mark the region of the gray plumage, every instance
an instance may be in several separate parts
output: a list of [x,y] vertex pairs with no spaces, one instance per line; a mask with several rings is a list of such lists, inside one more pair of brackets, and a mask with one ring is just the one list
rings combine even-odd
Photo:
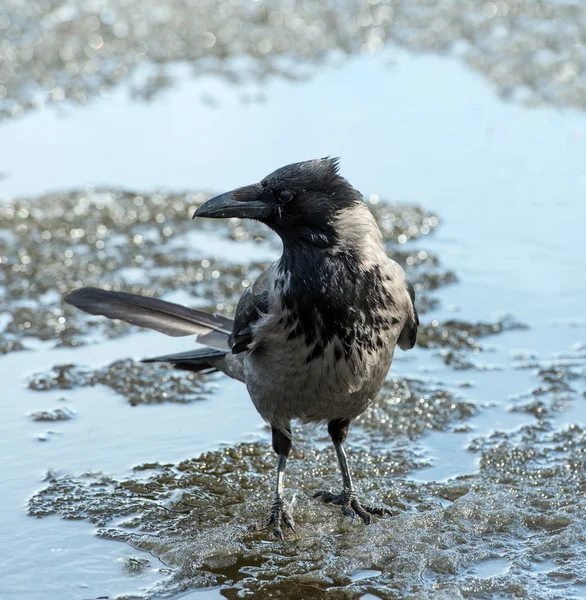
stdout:
[[[345,305],[347,309],[339,313],[339,319],[351,319],[346,328],[337,328],[331,335],[318,333],[315,340],[306,332],[297,333],[300,325],[298,313],[301,307],[293,302],[290,306],[282,301],[286,297],[309,296],[300,310],[312,310],[311,286],[301,279],[301,287],[296,289],[292,273],[279,261],[270,266],[258,279],[248,296],[264,296],[265,310],[258,309],[256,318],[246,326],[251,330],[249,352],[242,355],[246,384],[254,405],[265,420],[286,432],[292,419],[298,419],[304,422],[325,422],[335,419],[353,419],[365,411],[380,389],[391,364],[395,346],[408,321],[414,319],[403,270],[387,257],[379,230],[366,205],[360,204],[348,209],[341,219],[353,222],[360,235],[353,235],[332,249],[332,260],[337,260],[337,254],[355,253],[358,257],[358,270],[378,269],[380,290],[372,289],[371,293],[390,298],[392,302],[382,302],[372,309],[352,303],[347,288],[339,287],[333,281],[319,281],[318,294],[337,296],[336,310]],[[379,321],[375,324],[368,321],[366,310],[373,310]],[[323,317],[315,305],[311,317],[319,322]]]
[[187,308],[177,304],[139,295],[122,292],[117,292],[88,287],[75,290],[66,296],[65,301],[90,314],[101,315],[115,319],[119,319],[134,325],[151,329],[176,337],[195,335],[197,341],[210,347],[222,350],[228,349],[228,339],[232,326],[232,321],[225,317]]
[[211,347],[147,360],[167,362],[186,370],[217,369],[245,383],[256,410],[273,428],[273,446],[279,455],[278,483],[270,519],[276,535],[282,538],[281,523],[293,529],[293,521],[282,499],[283,473],[291,443],[290,423],[294,420],[311,423],[327,423],[338,454],[344,482],[343,493],[318,492],[324,501],[340,504],[345,514],[357,514],[367,523],[371,514],[384,514],[386,509],[362,506],[355,497],[343,447],[349,423],[368,408],[381,388],[392,361],[396,344],[405,350],[414,347],[419,321],[414,304],[415,294],[401,267],[387,256],[379,228],[359,193],[339,174],[337,160],[321,159],[294,164],[277,170],[260,182],[216,197],[200,207],[193,216],[220,218],[235,216],[259,220],[275,230],[283,242],[283,256],[267,268],[241,297],[233,321],[151,298],[87,288],[73,292],[65,300],[92,314],[101,314],[172,335],[197,334],[197,341]]

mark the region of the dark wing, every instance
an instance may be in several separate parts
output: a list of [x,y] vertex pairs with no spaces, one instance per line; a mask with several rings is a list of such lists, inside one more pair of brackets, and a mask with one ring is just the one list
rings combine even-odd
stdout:
[[88,287],[75,290],[65,297],[66,302],[92,315],[102,315],[112,319],[120,319],[130,324],[155,330],[171,336],[183,336],[197,334],[197,342],[222,350],[229,350],[227,343],[233,322],[228,318],[181,306],[174,303],[140,295]]
[[166,362],[171,363],[174,368],[196,372],[214,370],[218,368],[215,363],[225,358],[227,352],[207,347],[199,349],[184,352],[154,357],[140,360],[144,363]]
[[408,318],[398,338],[398,344],[402,350],[408,350],[413,348],[416,344],[419,321],[418,313],[415,306],[415,291],[413,285],[407,280],[406,287],[411,301],[413,312]]
[[244,292],[239,301],[237,306],[233,329],[229,341],[233,354],[237,354],[246,350],[252,342],[252,332],[251,325],[259,318],[261,313],[267,313],[269,308],[268,303],[268,293],[265,289],[256,294],[254,288],[258,286],[254,286],[249,288]]

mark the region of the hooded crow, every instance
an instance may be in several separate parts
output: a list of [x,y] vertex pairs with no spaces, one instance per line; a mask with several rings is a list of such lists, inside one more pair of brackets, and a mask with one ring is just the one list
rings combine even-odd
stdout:
[[350,423],[368,408],[380,390],[391,365],[396,344],[405,351],[415,345],[419,323],[413,289],[400,266],[387,256],[381,233],[361,194],[339,174],[338,159],[324,158],[287,165],[275,171],[259,182],[213,197],[195,211],[194,217],[219,218],[247,218],[262,222],[279,235],[283,245],[282,257],[268,267],[240,297],[234,320],[139,295],[81,287],[65,297],[67,302],[89,313],[103,315],[174,336],[196,335],[202,349],[148,359],[144,362],[164,361],[176,368],[197,371],[216,369],[245,383],[255,408],[272,429],[272,446],[278,456],[276,489],[268,521],[277,537],[283,539],[283,527],[295,530],[290,508],[283,501],[285,467],[292,446],[291,421],[326,424],[337,454],[343,485],[340,494],[321,490],[313,496],[342,507],[343,513],[370,523],[373,515],[391,514],[387,508],[362,504],[356,496],[344,447]]

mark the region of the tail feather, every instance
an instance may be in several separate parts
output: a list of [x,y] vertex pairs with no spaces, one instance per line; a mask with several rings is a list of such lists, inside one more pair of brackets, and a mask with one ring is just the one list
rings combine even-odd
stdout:
[[225,357],[228,353],[225,351],[216,350],[208,348],[204,348],[180,353],[166,355],[144,359],[140,362],[148,363],[159,362],[165,362],[170,363],[175,368],[194,372],[207,371],[223,370],[221,367]]
[[187,308],[174,303],[130,293],[110,291],[89,287],[75,290],[65,297],[66,302],[90,314],[101,315],[114,319],[120,319],[133,325],[149,328],[173,336],[196,335],[198,342],[223,351],[229,351],[228,339],[232,330],[232,320],[219,315],[213,315],[199,310]]
[[196,350],[144,359],[140,362],[150,363],[157,362],[164,362],[169,363],[172,367],[193,372],[207,372],[220,371],[232,378],[242,382],[245,381],[243,362],[243,354],[234,355],[227,351],[220,351],[209,348],[204,348]]

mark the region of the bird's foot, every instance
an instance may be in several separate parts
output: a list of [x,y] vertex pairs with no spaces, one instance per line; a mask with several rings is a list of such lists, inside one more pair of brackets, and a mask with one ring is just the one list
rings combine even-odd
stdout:
[[295,533],[295,524],[290,511],[281,498],[276,498],[272,505],[270,514],[268,518],[256,524],[251,527],[252,530],[257,530],[272,526],[273,528],[273,535],[283,541],[284,539],[283,527],[290,530]]
[[312,497],[319,498],[326,504],[330,503],[342,506],[342,513],[347,516],[353,518],[357,515],[361,518],[364,523],[368,525],[372,522],[372,515],[381,516],[393,514],[387,507],[364,505],[355,497],[354,493],[345,491],[341,493],[337,494],[327,491],[318,491]]

